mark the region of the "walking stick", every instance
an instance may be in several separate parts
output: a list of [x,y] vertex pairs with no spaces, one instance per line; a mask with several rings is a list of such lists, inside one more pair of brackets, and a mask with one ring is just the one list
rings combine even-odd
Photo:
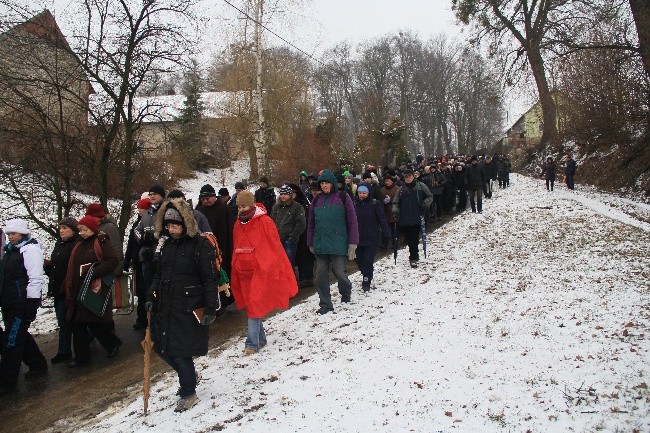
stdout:
[[151,351],[154,344],[151,337],[151,311],[147,311],[147,326],[144,338],[141,344],[144,351],[143,390],[143,396],[144,414],[147,415],[148,405],[148,401],[150,393],[150,363]]

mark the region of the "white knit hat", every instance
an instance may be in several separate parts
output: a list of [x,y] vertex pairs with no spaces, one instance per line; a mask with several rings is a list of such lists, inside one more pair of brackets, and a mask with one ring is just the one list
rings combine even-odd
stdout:
[[6,233],[17,233],[21,234],[30,235],[31,233],[26,220],[21,219],[13,219],[6,221],[4,231]]

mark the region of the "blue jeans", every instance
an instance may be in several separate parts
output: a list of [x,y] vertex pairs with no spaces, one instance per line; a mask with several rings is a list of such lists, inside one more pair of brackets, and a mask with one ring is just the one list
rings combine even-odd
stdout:
[[368,277],[368,284],[372,281],[374,269],[374,260],[377,249],[377,245],[369,245],[365,246],[358,246],[356,250],[356,256],[355,260],[360,271],[363,277]]
[[296,243],[290,240],[286,240],[281,242],[289,260],[291,264],[292,268],[296,266],[296,262],[295,257],[296,257],[297,247]]
[[333,305],[331,300],[331,296],[329,280],[329,268],[331,263],[333,273],[337,280],[339,293],[343,296],[351,296],[352,285],[346,273],[347,261],[347,256],[339,255],[315,254],[316,258],[316,273],[315,271],[316,285],[320,300],[319,305],[327,309],[333,310]]
[[186,398],[196,393],[196,373],[194,363],[192,357],[173,357],[166,355],[160,355],[162,359],[174,369],[177,373],[179,378],[180,392],[180,398]]
[[266,345],[267,342],[261,318],[248,318],[247,337],[245,344],[245,348],[251,348],[255,350],[259,350],[261,346]]
[[58,340],[58,354],[72,354],[72,328],[70,323],[66,321],[67,311],[67,306],[65,302],[65,298],[58,296],[54,298],[54,306],[58,327],[59,325]]

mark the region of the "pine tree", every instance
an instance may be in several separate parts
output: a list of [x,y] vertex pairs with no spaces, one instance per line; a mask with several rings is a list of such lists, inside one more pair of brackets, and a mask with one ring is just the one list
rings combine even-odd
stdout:
[[209,165],[209,159],[206,154],[207,136],[203,119],[204,104],[201,100],[202,78],[197,61],[193,59],[191,69],[186,73],[182,87],[182,91],[185,98],[182,108],[179,115],[175,120],[179,128],[179,132],[175,138],[175,143],[177,148],[180,152],[187,167],[192,170],[205,170]]

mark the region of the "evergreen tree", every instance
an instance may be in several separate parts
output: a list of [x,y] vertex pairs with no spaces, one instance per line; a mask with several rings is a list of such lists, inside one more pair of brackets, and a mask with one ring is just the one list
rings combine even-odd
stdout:
[[207,144],[207,135],[203,118],[204,105],[201,100],[202,80],[201,72],[199,68],[196,60],[192,60],[192,68],[185,74],[182,90],[185,99],[179,115],[175,120],[178,126],[179,131],[174,141],[177,148],[182,156],[184,164],[191,170],[203,170],[208,168],[210,162],[206,152]]

